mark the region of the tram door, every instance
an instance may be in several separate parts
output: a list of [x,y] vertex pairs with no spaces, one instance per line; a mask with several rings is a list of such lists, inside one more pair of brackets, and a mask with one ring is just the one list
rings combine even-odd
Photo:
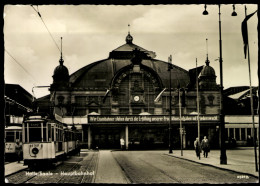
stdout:
[[94,130],[93,128],[92,139],[93,143],[92,144],[94,149],[98,147],[98,149],[119,149],[120,147],[120,135],[122,130],[117,128],[95,128]]

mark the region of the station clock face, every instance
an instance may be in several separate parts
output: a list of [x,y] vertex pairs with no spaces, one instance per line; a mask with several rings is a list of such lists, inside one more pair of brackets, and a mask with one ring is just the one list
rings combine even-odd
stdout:
[[140,97],[138,96],[134,96],[134,101],[138,102],[140,99]]

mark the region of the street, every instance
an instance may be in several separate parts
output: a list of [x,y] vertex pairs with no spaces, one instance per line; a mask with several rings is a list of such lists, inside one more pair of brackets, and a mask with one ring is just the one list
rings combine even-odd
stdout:
[[102,150],[98,151],[81,152],[80,156],[72,156],[58,166],[50,168],[46,170],[40,170],[34,171],[26,169],[10,175],[6,177],[10,183],[127,183],[202,183],[257,183],[258,179],[255,177],[243,174],[236,173],[228,170],[223,170],[210,166],[188,161],[167,155],[167,151],[121,151]]
[[126,152],[115,151],[113,154],[115,158],[123,169],[128,177],[132,183],[253,183],[257,182],[257,178],[249,177],[245,179],[240,179],[238,174],[228,171],[219,170],[219,169],[208,166],[206,166],[175,158],[165,155],[160,151],[134,151]]

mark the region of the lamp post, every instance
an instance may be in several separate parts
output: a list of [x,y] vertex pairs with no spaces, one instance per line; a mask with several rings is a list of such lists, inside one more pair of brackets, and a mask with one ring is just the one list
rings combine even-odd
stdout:
[[197,114],[198,128],[198,138],[200,142],[200,111],[199,106],[200,108],[199,103],[199,85],[198,80],[197,65],[197,57],[196,60],[196,87],[197,101]]
[[168,63],[169,79],[169,90],[170,94],[169,101],[169,154],[173,153],[172,148],[172,128],[171,124],[172,110],[172,101],[171,86],[171,77],[172,61],[172,57],[170,54],[170,57],[168,59]]
[[[219,55],[220,73],[220,131],[219,129],[220,135],[220,164],[227,164],[227,160],[225,144],[225,122],[223,106],[224,102],[223,101],[223,69],[222,65],[223,61],[222,56],[222,48],[221,29],[221,19],[220,4],[218,4],[219,10]],[[233,11],[232,16],[236,16],[237,15],[235,11],[235,5],[233,5]],[[206,11],[207,6],[205,4],[205,9],[203,13],[203,15],[208,15],[207,9]]]
[[178,88],[179,100],[179,112],[180,126],[180,131],[181,145],[181,156],[183,156],[183,135],[182,120],[182,114],[181,110],[182,106],[181,101],[181,95],[179,94],[181,94],[180,90],[182,89],[180,88]]

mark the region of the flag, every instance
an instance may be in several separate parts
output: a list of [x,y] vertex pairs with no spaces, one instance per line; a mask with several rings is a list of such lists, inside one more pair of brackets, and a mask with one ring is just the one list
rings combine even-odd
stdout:
[[156,57],[156,53],[152,51],[149,51],[145,52],[146,55],[151,58],[155,58]]
[[247,25],[247,21],[258,11],[255,11],[255,12],[245,17],[245,18],[242,23],[241,27],[242,31],[242,35],[244,44],[244,50],[245,58],[246,60],[246,56],[248,45],[248,34]]
[[159,94],[154,101],[157,102],[158,102],[162,94],[167,88],[164,88]]
[[52,102],[56,100],[55,99],[56,91],[52,92],[54,93],[51,93],[50,101]]
[[104,98],[103,96],[103,103],[105,103],[106,98],[109,93],[111,89],[107,89],[107,93],[106,91]]
[[173,69],[172,64],[172,56],[171,54],[168,58],[168,70]]

